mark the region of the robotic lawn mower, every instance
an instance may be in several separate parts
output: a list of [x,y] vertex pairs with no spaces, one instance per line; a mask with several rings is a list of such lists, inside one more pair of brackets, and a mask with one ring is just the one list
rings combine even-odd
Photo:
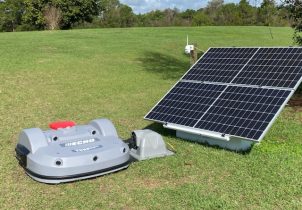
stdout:
[[77,125],[73,122],[58,122],[50,124],[51,130],[43,131],[38,128],[24,129],[19,136],[19,141],[16,147],[16,156],[20,164],[25,170],[27,174],[35,180],[40,182],[52,184],[67,182],[90,178],[118,171],[127,168],[132,161],[142,160],[174,154],[168,150],[161,136],[153,131],[149,130],[134,131],[131,138],[127,141],[120,139],[112,122],[106,119],[92,120],[88,125]]

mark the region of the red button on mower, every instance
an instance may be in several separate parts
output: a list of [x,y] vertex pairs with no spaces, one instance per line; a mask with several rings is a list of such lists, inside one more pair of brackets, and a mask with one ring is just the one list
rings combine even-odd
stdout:
[[61,121],[57,122],[54,122],[49,124],[49,127],[54,130],[59,130],[57,129],[63,128],[72,127],[76,125],[76,123],[72,121]]

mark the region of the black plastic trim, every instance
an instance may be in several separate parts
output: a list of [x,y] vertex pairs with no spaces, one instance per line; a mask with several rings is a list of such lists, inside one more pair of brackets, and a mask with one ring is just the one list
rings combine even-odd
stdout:
[[103,173],[117,169],[127,166],[130,164],[130,161],[128,161],[126,162],[116,166],[111,167],[104,169],[99,170],[91,172],[83,173],[74,175],[62,176],[47,176],[38,174],[26,168],[25,169],[27,173],[37,178],[48,180],[60,180],[73,179],[90,176]]
[[26,147],[20,144],[17,144],[16,149],[15,147],[16,157],[19,162],[19,163],[22,167],[26,167],[27,165],[27,156],[30,152]]

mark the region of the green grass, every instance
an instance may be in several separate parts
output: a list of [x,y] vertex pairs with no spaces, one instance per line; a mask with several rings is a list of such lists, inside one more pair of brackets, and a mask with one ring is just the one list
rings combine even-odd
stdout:
[[[292,46],[292,30],[288,28],[272,28],[274,39],[270,36],[269,29],[265,27],[201,27],[199,28],[145,28],[80,30],[49,32],[0,33],[0,40],[0,152],[0,207],[4,209],[88,209],[212,209],[299,209],[302,205],[302,109],[287,107],[260,145],[256,145],[248,154],[241,154],[187,142],[175,137],[175,133],[165,130],[161,126],[145,121],[143,117],[189,67],[189,60],[183,53],[187,33],[192,41],[198,43],[199,47],[204,50],[211,46]],[[18,164],[14,156],[14,149],[19,133],[23,128],[36,127],[46,129],[49,122],[68,119],[83,123],[102,117],[106,117],[112,120],[116,126],[121,137],[127,138],[133,129],[141,129],[149,126],[164,135],[165,140],[176,148],[178,154],[166,158],[134,163],[127,170],[95,179],[60,185],[47,185],[38,183],[29,178]]]

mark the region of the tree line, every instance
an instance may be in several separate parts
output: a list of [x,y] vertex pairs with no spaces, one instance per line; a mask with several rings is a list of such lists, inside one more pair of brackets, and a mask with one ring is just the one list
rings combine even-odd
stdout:
[[[287,5],[289,13],[289,16],[291,20],[291,24],[292,26],[295,30],[294,37],[295,42],[302,46],[302,1],[300,0],[285,0],[285,4]],[[300,86],[301,88],[302,91],[302,86]]]
[[137,24],[140,26],[169,26],[173,25],[180,26],[197,26],[220,25],[255,25],[278,26],[290,26],[290,20],[287,14],[287,8],[283,6],[277,6],[274,0],[264,0],[260,6],[258,7],[250,5],[247,0],[241,0],[238,4],[230,3],[225,4],[223,0],[213,0],[208,2],[207,6],[198,10],[187,10],[183,12],[180,12],[176,9],[167,9],[163,11],[155,11],[142,15],[138,15],[138,20]]
[[302,32],[302,0],[285,0],[282,5],[277,5],[274,0],[263,0],[259,6],[252,5],[246,0],[240,0],[239,4],[231,3],[226,3],[222,0],[213,0],[209,1],[206,7],[195,10],[189,9],[185,11],[181,11],[176,8],[172,9],[158,10],[152,11],[145,14],[134,14],[132,8],[119,2],[119,0],[0,0],[0,31],[16,31],[65,29],[76,28],[118,27],[149,27],[172,26],[198,26],[221,25],[252,25],[275,26],[288,26],[292,25],[295,29],[295,40],[302,45],[301,31]]
[[226,3],[222,0],[215,0],[209,1],[207,6],[198,10],[192,10],[180,11],[176,8],[173,9],[157,10],[144,14],[134,14],[132,8],[119,2],[119,0],[0,0],[0,31],[59,29],[98,27],[128,27],[181,26],[194,26],[217,25],[255,25],[278,26],[287,26],[291,24],[291,20],[288,14],[288,7],[283,5],[279,6],[272,0],[264,0],[259,7],[253,6],[246,0],[241,0],[238,4],[232,3]]

